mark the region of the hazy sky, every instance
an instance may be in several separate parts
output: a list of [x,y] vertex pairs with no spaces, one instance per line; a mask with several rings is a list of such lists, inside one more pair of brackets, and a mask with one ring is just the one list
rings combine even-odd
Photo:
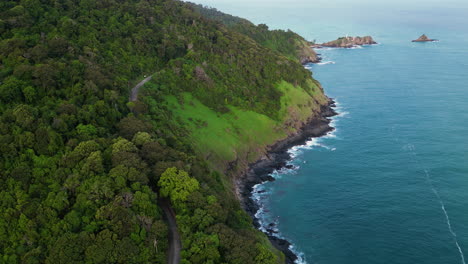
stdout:
[[226,6],[230,5],[234,6],[239,5],[280,5],[285,6],[293,4],[310,5],[319,5],[323,7],[334,7],[356,5],[386,6],[410,6],[415,7],[420,6],[421,8],[429,6],[440,7],[458,7],[461,5],[467,6],[467,1],[463,0],[395,0],[391,1],[383,0],[316,0],[238,0],[234,1],[230,0],[192,0],[191,2],[213,5],[211,6],[220,5]]
[[381,10],[387,12],[407,10],[410,11],[419,10],[424,11],[426,10],[431,11],[444,10],[462,12],[468,17],[468,0],[390,0],[392,1],[384,0],[234,0],[192,0],[191,2],[202,4],[217,8],[226,12],[241,11],[244,9],[250,9],[255,8],[260,14],[262,10],[257,8],[273,9],[271,8],[296,9],[310,9],[312,13],[315,10],[319,11],[323,9],[350,9],[349,12],[359,12],[357,8],[377,10]]
[[[190,0],[194,2],[216,8],[223,12],[249,19],[255,23],[266,23],[270,28],[291,29],[301,34],[308,39],[326,40],[336,35],[349,34],[363,35],[372,34],[390,34],[405,30],[411,35],[421,32],[427,33],[434,32],[438,34],[448,29],[465,33],[468,26],[468,0],[333,0]],[[386,31],[382,32],[384,27]]]

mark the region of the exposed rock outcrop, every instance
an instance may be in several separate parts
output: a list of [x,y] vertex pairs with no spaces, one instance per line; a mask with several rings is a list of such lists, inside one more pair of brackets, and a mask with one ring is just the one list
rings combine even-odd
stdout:
[[438,41],[435,39],[431,39],[429,38],[424,34],[422,35],[417,39],[416,40],[412,40],[412,42],[429,42]]
[[316,54],[309,56],[304,55],[306,56],[300,56],[300,63],[302,64],[313,63],[317,63],[321,61],[321,57],[320,57]]
[[321,57],[319,57],[317,53],[311,48],[309,43],[304,42],[299,45],[298,54],[300,63],[304,65],[304,64],[311,63],[317,63],[321,61]]
[[377,44],[377,42],[375,42],[371,36],[357,37],[352,37],[346,36],[348,37],[341,37],[336,40],[328,42],[322,44],[318,44],[313,46],[315,48],[329,47],[340,48],[350,48],[358,46],[367,45]]

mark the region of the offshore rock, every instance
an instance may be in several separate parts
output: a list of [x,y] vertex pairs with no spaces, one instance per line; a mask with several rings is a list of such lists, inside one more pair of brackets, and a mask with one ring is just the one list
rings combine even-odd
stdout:
[[429,42],[438,41],[435,39],[431,39],[429,38],[424,34],[422,35],[417,39],[416,40],[412,40],[412,42]]
[[358,46],[366,45],[370,45],[377,44],[377,42],[375,42],[371,36],[357,37],[351,37],[347,36],[345,37],[341,37],[336,40],[312,46],[315,48],[329,47],[338,48],[350,48]]

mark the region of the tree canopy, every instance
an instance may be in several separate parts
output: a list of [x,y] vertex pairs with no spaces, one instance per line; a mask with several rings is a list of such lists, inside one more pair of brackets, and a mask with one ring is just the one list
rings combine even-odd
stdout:
[[181,202],[185,202],[190,194],[199,189],[199,184],[197,180],[193,178],[189,177],[188,173],[183,170],[178,170],[175,166],[167,169],[161,176],[158,182],[158,186],[160,187],[160,195],[164,197],[169,197],[173,203],[177,205]]

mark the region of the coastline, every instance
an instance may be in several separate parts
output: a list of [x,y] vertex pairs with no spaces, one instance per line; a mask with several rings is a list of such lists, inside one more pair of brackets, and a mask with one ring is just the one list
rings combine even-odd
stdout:
[[[268,181],[272,181],[276,180],[270,174],[274,171],[282,168],[287,167],[287,163],[291,158],[288,150],[292,147],[303,144],[312,138],[324,136],[329,132],[335,129],[329,125],[331,121],[330,117],[339,114],[332,109],[337,105],[330,98],[328,104],[321,107],[319,116],[312,118],[294,134],[282,140],[277,142],[269,148],[267,154],[254,163],[250,164],[248,169],[236,184],[239,191],[242,205],[247,213],[252,217],[254,226],[259,230],[260,224],[256,214],[260,207],[252,198],[252,192],[255,185]],[[277,237],[274,232],[269,232],[268,229],[265,233],[268,237],[273,246],[284,253],[287,264],[295,263],[298,257],[290,248],[292,244],[285,239]]]

